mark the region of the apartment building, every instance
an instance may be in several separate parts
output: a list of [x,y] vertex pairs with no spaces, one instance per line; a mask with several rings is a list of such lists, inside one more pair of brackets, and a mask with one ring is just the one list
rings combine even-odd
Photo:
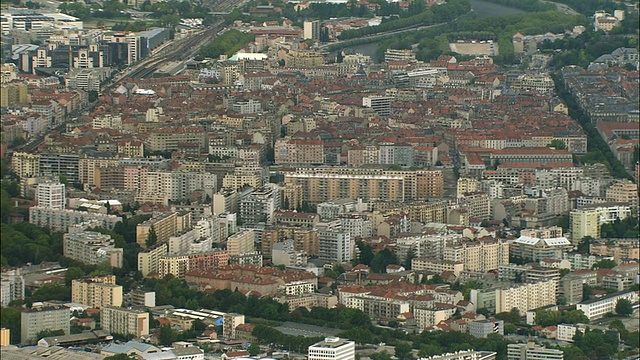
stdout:
[[533,343],[528,343],[526,344],[509,344],[507,348],[507,360],[563,360],[563,350],[549,349]]
[[142,274],[145,277],[152,273],[158,273],[160,269],[160,259],[167,254],[168,250],[168,245],[165,243],[159,243],[155,245],[141,250],[138,254],[138,269]]
[[613,223],[616,219],[623,220],[631,215],[631,209],[628,204],[614,203],[600,203],[574,210],[570,214],[571,240],[574,245],[588,235],[594,238],[599,238],[601,225],[607,223]]
[[572,274],[568,274],[560,279],[559,286],[559,297],[562,297],[566,302],[566,304],[571,305],[576,304],[582,301],[583,297],[583,279]]
[[38,176],[40,173],[40,154],[35,154],[23,152],[15,152],[12,156],[11,160],[11,164],[12,170],[18,177],[22,178],[26,178]]
[[316,51],[300,50],[290,50],[285,56],[285,66],[291,68],[315,68],[320,67],[323,63],[323,59],[320,53]]
[[413,310],[415,322],[418,327],[423,329],[431,327],[436,325],[450,318],[454,315],[456,311],[456,307],[454,305],[441,303],[436,303],[428,308],[414,308]]
[[0,307],[7,307],[13,300],[24,299],[25,293],[25,280],[21,273],[20,269],[10,269],[0,273]]
[[150,151],[155,151],[178,150],[182,144],[188,143],[197,144],[199,151],[205,151],[207,144],[207,136],[206,131],[201,128],[192,127],[190,128],[169,128],[159,129],[149,135],[145,144]]
[[191,214],[188,212],[169,212],[154,217],[136,226],[136,242],[142,247],[146,247],[146,241],[152,228],[155,233],[158,243],[167,243],[170,237],[186,229],[191,227]]
[[529,147],[525,148],[515,147],[511,147],[498,150],[494,150],[491,152],[490,159],[492,164],[517,163],[572,163],[572,153],[566,150],[559,150],[546,147]]
[[570,342],[574,342],[574,337],[578,332],[585,333],[587,326],[583,324],[557,324],[557,331],[556,340],[561,341]]
[[640,244],[638,239],[620,239],[609,243],[606,241],[601,241],[590,244],[590,253],[595,255],[611,257],[618,263],[628,259],[636,260],[640,260]]
[[303,139],[292,139],[289,137],[276,140],[274,147],[275,159],[275,163],[280,165],[285,164],[322,164],[325,162],[324,145],[323,140]]
[[504,335],[504,321],[491,318],[491,319],[480,320],[474,321],[469,324],[469,334],[477,338],[487,338],[489,334],[494,334]]
[[105,306],[101,310],[100,317],[102,329],[108,332],[123,335],[130,335],[136,338],[149,335],[149,313],[144,311],[118,307]]
[[237,335],[236,332],[237,327],[245,323],[245,316],[241,314],[233,313],[225,313],[223,316],[223,336],[227,339],[235,339]]
[[229,256],[236,256],[251,253],[255,251],[255,239],[256,235],[253,229],[244,229],[230,236],[227,240],[227,249]]
[[123,300],[123,287],[116,284],[116,280],[115,275],[104,275],[100,276],[88,277],[72,280],[71,295],[71,301],[75,303],[86,305],[95,308],[101,308],[105,306],[113,306],[117,307],[122,306]]
[[86,222],[90,222],[96,226],[103,227],[107,229],[113,229],[116,223],[122,221],[121,217],[114,215],[108,215],[97,213],[91,213],[83,211],[60,209],[54,209],[37,206],[29,207],[29,222],[38,226],[50,229],[52,231],[68,231],[69,227],[78,224]]
[[598,319],[604,317],[606,314],[615,312],[615,307],[619,299],[625,299],[636,305],[636,309],[639,300],[638,293],[634,291],[627,291],[625,292],[619,292],[611,294],[598,298],[591,299],[577,304],[576,307],[577,310],[582,310],[587,317],[591,320]]
[[629,181],[624,182],[618,182],[612,185],[606,189],[605,194],[606,200],[611,202],[624,203],[629,204],[632,208],[637,209],[638,207],[638,185]]
[[461,350],[452,353],[448,353],[430,356],[421,358],[421,360],[496,360],[496,352],[486,351],[465,350]]
[[507,312],[516,307],[522,315],[528,310],[534,309],[555,304],[557,291],[557,281],[552,281],[554,280],[520,285],[508,288],[500,289],[496,289],[496,313],[503,312]]
[[39,339],[36,338],[37,333],[47,330],[53,331],[58,330],[62,330],[66,336],[70,331],[70,321],[71,313],[69,308],[62,306],[33,306],[35,307],[22,309],[21,316],[21,343],[23,345],[37,342]]
[[54,209],[64,209],[66,204],[66,199],[65,184],[57,182],[47,182],[43,183],[39,183],[37,186],[36,195],[36,200],[39,206]]
[[510,252],[513,257],[517,257],[523,259],[527,259],[534,262],[538,262],[545,258],[550,259],[562,259],[563,253],[570,250],[574,247],[566,237],[541,238],[522,235],[526,231],[522,231],[520,237],[512,242],[510,246]]
[[274,221],[274,212],[281,207],[280,191],[276,184],[268,184],[263,187],[256,189],[242,198],[239,202],[239,210],[238,215],[243,224],[251,225],[253,224],[264,223],[270,226]]
[[419,271],[424,270],[431,271],[435,273],[440,274],[445,271],[451,271],[458,278],[464,269],[464,262],[457,262],[442,260],[434,258],[413,258],[411,262],[412,266],[411,269]]
[[106,262],[111,266],[121,268],[123,264],[123,248],[115,248],[115,242],[110,235],[89,231],[73,231],[63,235],[63,254],[67,257],[84,263],[97,265]]
[[483,219],[487,219],[491,218],[491,204],[490,199],[487,193],[481,192],[474,192],[470,193],[465,193],[458,197],[458,203],[463,209],[467,210],[470,218]]
[[319,259],[332,263],[349,263],[353,257],[353,255],[355,244],[354,240],[348,232],[340,231],[334,231],[323,230],[318,231]]
[[509,263],[509,244],[499,239],[494,240],[470,241],[463,241],[453,244],[446,245],[443,252],[443,260],[458,263],[463,263],[465,271],[486,271],[498,269],[500,265]]
[[373,223],[372,219],[368,216],[363,214],[342,214],[338,216],[342,229],[350,234],[354,238],[358,237],[363,238],[369,237],[373,235]]
[[158,273],[160,278],[170,274],[179,279],[184,279],[186,274],[190,271],[195,270],[200,270],[213,269],[229,264],[229,255],[227,251],[219,250],[214,250],[200,253],[186,254],[161,255],[159,259],[159,264]]

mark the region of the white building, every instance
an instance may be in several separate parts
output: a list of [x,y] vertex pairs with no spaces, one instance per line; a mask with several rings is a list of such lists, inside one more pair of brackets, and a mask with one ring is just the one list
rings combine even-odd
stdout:
[[563,351],[554,349],[548,349],[543,346],[540,346],[533,343],[529,343],[525,344],[508,344],[507,360],[563,360]]
[[65,205],[65,184],[57,182],[47,182],[45,183],[38,184],[37,189],[37,199],[38,205],[44,207],[52,209],[64,209]]
[[351,360],[355,359],[355,341],[350,341],[336,337],[328,337],[324,340],[312,345],[308,349],[308,360]]
[[582,332],[584,334],[586,329],[586,325],[582,324],[575,324],[577,325],[569,324],[557,324],[557,331],[556,340],[561,341],[570,342],[574,342],[573,338],[578,331]]
[[636,304],[636,309],[639,298],[637,292],[630,291],[628,292],[619,292],[599,298],[591,299],[583,302],[576,305],[577,310],[582,310],[587,317],[591,320],[602,318],[605,314],[614,312],[618,300],[623,299],[629,300],[632,304]]
[[349,233],[337,231],[319,231],[318,235],[319,243],[319,258],[322,260],[335,263],[344,263],[349,262],[352,258],[355,243]]

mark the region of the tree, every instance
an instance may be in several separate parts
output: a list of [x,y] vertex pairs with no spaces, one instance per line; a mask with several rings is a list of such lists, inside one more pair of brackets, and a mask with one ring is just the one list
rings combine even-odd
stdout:
[[122,354],[117,354],[110,356],[104,358],[104,360],[129,360],[132,358],[127,355],[128,354],[120,353]]
[[83,270],[81,268],[77,267],[69,267],[66,273],[65,274],[65,285],[67,286],[71,286],[72,280],[78,279],[84,276],[85,274]]
[[256,343],[252,343],[247,349],[251,357],[252,356],[257,356],[260,352],[260,346]]
[[614,260],[608,259],[603,259],[593,264],[592,269],[611,269],[617,266],[616,262]]
[[629,300],[625,299],[619,299],[616,304],[615,309],[615,311],[618,315],[627,316],[631,315],[633,312],[633,308],[632,304]]
[[555,139],[548,144],[547,143],[547,147],[552,147],[558,150],[565,150],[567,147],[563,140]]
[[18,308],[10,307],[4,307],[0,309],[0,326],[4,328],[8,328],[10,331],[10,344],[16,344],[20,342],[21,326],[21,312]]
[[173,330],[169,324],[165,324],[160,327],[160,328],[158,340],[161,345],[171,345],[176,339],[176,335]]
[[395,355],[398,359],[402,360],[407,359],[412,359],[412,348],[409,344],[402,342],[403,343],[398,343],[395,347]]
[[145,243],[147,247],[150,247],[156,244],[158,239],[157,240],[157,235],[152,226],[151,228],[146,239]]

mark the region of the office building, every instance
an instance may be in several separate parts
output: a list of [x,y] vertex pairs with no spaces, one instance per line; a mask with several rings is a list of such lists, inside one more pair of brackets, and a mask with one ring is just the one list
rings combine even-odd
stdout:
[[70,331],[70,320],[71,314],[69,308],[61,306],[51,306],[47,307],[41,306],[33,306],[35,307],[22,309],[21,318],[21,344],[28,344],[37,342],[39,339],[36,338],[37,333],[47,330],[53,331],[62,330],[66,336]]
[[115,275],[103,275],[99,276],[89,277],[72,280],[71,302],[90,306],[94,308],[101,308],[105,306],[122,306],[123,298],[123,287],[116,284],[116,280]]
[[533,343],[528,343],[526,344],[509,344],[507,350],[507,360],[563,360],[563,350],[549,349]]
[[103,330],[114,334],[118,334],[126,336],[130,335],[136,338],[149,335],[149,313],[144,311],[117,307],[106,306],[101,309],[101,326]]
[[110,235],[89,231],[75,231],[64,234],[63,251],[64,256],[88,264],[96,265],[105,262],[110,266],[120,268],[123,264],[123,248],[115,248],[115,242]]
[[41,183],[37,185],[37,189],[36,198],[38,205],[44,207],[54,209],[64,209],[66,200],[65,195],[65,184],[57,182],[47,182],[45,183]]
[[351,360],[355,359],[355,341],[350,341],[336,337],[328,337],[324,340],[312,345],[308,348],[308,360]]

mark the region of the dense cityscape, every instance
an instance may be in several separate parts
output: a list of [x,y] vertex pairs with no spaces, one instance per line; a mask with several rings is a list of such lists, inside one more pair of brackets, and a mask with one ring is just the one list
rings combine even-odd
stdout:
[[0,357],[4,360],[42,359],[179,360],[231,359],[388,360],[523,360],[640,359],[639,99],[639,4],[637,0],[192,0],[102,1],[14,0],[1,2],[1,98]]

